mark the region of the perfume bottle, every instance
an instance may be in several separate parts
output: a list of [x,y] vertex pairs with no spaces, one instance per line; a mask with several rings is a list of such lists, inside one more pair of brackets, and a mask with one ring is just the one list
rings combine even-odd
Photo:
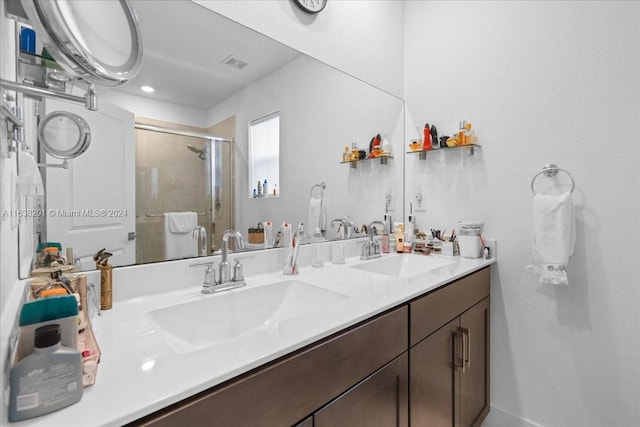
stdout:
[[424,129],[423,150],[423,151],[427,151],[432,149],[431,136],[431,131],[428,123],[426,123]]
[[359,158],[359,152],[356,143],[352,143],[352,148],[351,152],[350,161],[357,161]]

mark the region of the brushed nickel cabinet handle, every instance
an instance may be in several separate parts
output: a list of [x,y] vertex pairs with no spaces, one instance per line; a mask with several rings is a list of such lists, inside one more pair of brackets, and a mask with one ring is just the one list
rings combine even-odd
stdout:
[[451,333],[452,335],[453,357],[453,366],[456,370],[459,368],[464,368],[464,361],[462,357],[458,357],[459,351],[460,342],[462,337],[458,330]]
[[[465,355],[467,354],[465,337],[465,333],[463,328],[459,328],[454,334],[454,364],[456,368],[462,368],[462,372],[464,375],[466,368],[465,359]],[[457,348],[458,350],[458,342],[461,342],[461,357],[458,357]]]
[[471,367],[471,330],[467,328],[463,328],[463,332],[466,336],[467,340],[466,350],[467,350],[465,362],[466,362],[466,367],[469,368]]
[[465,368],[470,368],[470,349],[471,345],[470,338],[470,329],[461,327],[459,327],[458,330],[462,336],[462,347],[463,369],[463,373],[465,373]]

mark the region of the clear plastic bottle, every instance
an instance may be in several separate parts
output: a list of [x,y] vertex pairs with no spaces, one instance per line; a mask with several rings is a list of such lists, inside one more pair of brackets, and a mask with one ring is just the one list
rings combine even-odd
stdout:
[[391,143],[387,134],[385,133],[382,140],[382,144],[381,149],[382,147],[382,155],[385,156],[391,157],[392,155],[392,147]]
[[309,243],[315,243],[315,253],[311,263],[313,268],[319,268],[323,267],[322,249],[322,245],[320,243],[324,241],[322,237],[320,228],[316,226],[314,234]]

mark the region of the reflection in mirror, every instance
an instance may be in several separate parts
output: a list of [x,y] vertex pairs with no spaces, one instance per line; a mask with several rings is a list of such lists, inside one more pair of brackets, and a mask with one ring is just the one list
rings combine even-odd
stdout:
[[249,171],[250,181],[249,198],[268,197],[276,197],[278,188],[279,180],[280,138],[280,117],[279,112],[275,112],[263,117],[253,120],[249,124]]
[[[197,219],[185,227],[202,228],[205,232],[185,233],[196,240],[194,256],[203,254],[200,246],[206,233],[208,255],[219,249],[221,234],[227,229],[238,229],[248,242],[248,230],[261,222],[272,221],[274,237],[283,222],[295,224],[307,222],[314,205],[314,186],[326,182],[321,205],[327,227],[323,237],[331,240],[345,233],[333,219],[346,218],[359,225],[383,218],[386,209],[400,221],[403,203],[403,145],[404,101],[261,35],[192,2],[144,1],[133,1],[145,46],[144,65],[137,77],[121,88],[100,91],[99,112],[88,112],[67,103],[47,101],[40,106],[40,117],[52,111],[65,110],[81,115],[92,129],[92,145],[82,156],[69,161],[69,170],[42,168],[46,189],[46,210],[55,213],[42,218],[38,233],[38,241],[59,241],[63,247],[72,247],[84,270],[93,268],[92,254],[105,246],[114,255],[110,260],[115,266],[166,260],[167,230],[166,213],[194,212]],[[279,175],[256,171],[256,178],[249,176],[251,122],[277,111],[279,119]],[[376,134],[388,134],[394,157],[383,164],[377,159],[360,161],[356,169],[341,163],[344,147],[354,144],[365,150]],[[137,122],[218,136],[232,143],[215,142],[191,136],[178,136],[135,127]],[[253,199],[252,191],[259,179],[266,179],[271,195],[277,183],[277,197]],[[243,67],[229,67],[244,57],[249,64]],[[153,94],[140,91],[142,85],[155,87]],[[39,161],[47,160],[47,152],[41,152]],[[251,198],[244,196],[250,188]]]
[[69,159],[77,157],[88,149],[91,141],[91,135],[90,128],[87,122],[80,116],[63,111],[57,111],[49,114],[43,119],[38,127],[38,140],[44,150],[53,157],[65,159]]

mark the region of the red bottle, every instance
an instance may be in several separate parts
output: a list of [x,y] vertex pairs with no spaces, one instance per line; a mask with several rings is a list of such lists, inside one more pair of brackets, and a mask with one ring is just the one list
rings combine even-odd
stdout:
[[430,128],[428,122],[426,125],[425,123],[424,134],[423,147],[423,151],[427,151],[432,149],[431,133]]

